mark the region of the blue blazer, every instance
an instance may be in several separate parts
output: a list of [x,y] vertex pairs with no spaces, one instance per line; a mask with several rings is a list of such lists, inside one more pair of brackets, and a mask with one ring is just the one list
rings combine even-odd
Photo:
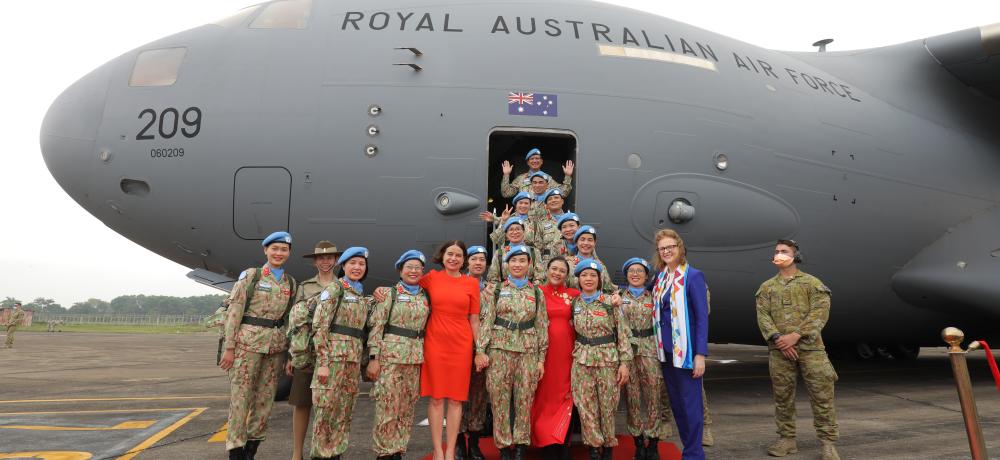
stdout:
[[[688,303],[688,316],[691,328],[692,356],[698,354],[708,357],[708,311],[707,288],[703,272],[689,266],[685,287]],[[664,344],[671,344],[670,301],[669,295],[665,294],[662,300],[662,307],[660,313],[660,323],[661,338]]]

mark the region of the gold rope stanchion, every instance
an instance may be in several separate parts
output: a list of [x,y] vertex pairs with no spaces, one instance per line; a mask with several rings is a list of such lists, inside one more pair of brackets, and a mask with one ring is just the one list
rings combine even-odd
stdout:
[[967,365],[966,356],[967,352],[979,348],[979,342],[973,342],[966,350],[962,350],[961,345],[965,337],[962,331],[954,327],[946,327],[941,334],[943,340],[950,345],[949,355],[955,379],[961,408],[969,442],[972,460],[987,460],[988,456],[980,424]]

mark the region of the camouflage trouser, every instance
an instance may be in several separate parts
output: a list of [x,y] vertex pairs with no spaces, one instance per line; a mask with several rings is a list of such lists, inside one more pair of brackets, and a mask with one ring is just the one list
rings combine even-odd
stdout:
[[[664,381],[660,389],[660,422],[661,434],[660,439],[666,438],[672,435],[672,430],[675,422],[674,421],[670,403],[666,388]],[[704,380],[702,380],[703,419],[703,423],[707,429],[712,424],[712,420],[710,415],[707,394],[704,388]]]
[[829,360],[825,351],[798,351],[798,361],[789,361],[779,350],[770,350],[769,367],[774,395],[777,432],[781,437],[796,437],[795,420],[796,416],[795,397],[798,373],[801,373],[809,394],[817,436],[822,440],[836,441],[839,437],[834,404],[834,383],[838,380],[838,376]]
[[6,326],[6,340],[5,344],[8,348],[12,347],[14,340],[14,334],[17,330],[17,326]]
[[617,440],[615,436],[615,420],[614,416],[620,399],[620,390],[616,383],[617,365],[612,364],[600,366],[587,366],[574,362],[571,371],[571,384],[573,398],[580,418],[583,443],[591,447],[610,446],[617,446]]
[[[488,352],[490,362],[487,370],[486,383],[493,409],[494,441],[497,448],[504,448],[515,444],[530,445],[530,416],[536,388],[540,378],[539,367],[539,358],[537,353],[524,353],[493,349]],[[511,413],[513,409],[514,424],[511,428]]]
[[476,372],[473,365],[472,376],[471,374],[468,400],[463,403],[463,417],[460,431],[465,432],[480,432],[484,430],[486,426],[486,420],[489,413],[488,410],[489,394],[486,389],[486,379],[487,371]]
[[266,354],[250,352],[237,346],[233,365],[229,372],[231,390],[226,445],[227,451],[245,445],[248,440],[264,440],[268,419],[272,409],[277,382],[281,353]]
[[661,390],[663,379],[660,369],[660,363],[656,357],[638,356],[628,363],[629,373],[629,380],[625,388],[627,399],[627,427],[629,434],[635,437],[640,436],[661,438],[666,437],[661,431],[659,416],[660,412]]
[[318,384],[318,372],[314,372],[314,378],[311,387],[313,391],[313,404],[315,411],[310,456],[324,458],[340,455],[347,449],[351,422],[360,380],[360,364],[356,362],[332,362],[329,367],[330,373],[327,384]]
[[375,402],[375,417],[373,425],[373,450],[377,456],[386,456],[405,452],[411,435],[414,413],[414,407],[420,396],[419,388],[421,364],[400,364],[386,363],[381,365],[381,370],[372,390],[371,397]]

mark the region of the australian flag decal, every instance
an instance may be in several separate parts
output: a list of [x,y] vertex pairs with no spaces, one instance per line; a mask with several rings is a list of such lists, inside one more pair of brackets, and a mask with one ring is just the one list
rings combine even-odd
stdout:
[[550,94],[523,92],[508,92],[508,115],[520,115],[543,116],[554,117],[558,116],[557,94]]

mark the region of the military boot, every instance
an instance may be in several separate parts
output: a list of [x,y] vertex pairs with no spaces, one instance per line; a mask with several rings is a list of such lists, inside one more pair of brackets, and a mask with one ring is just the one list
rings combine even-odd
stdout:
[[246,451],[244,447],[238,447],[228,451],[229,456],[229,460],[245,460],[246,456]]
[[485,460],[483,453],[480,449],[479,444],[480,434],[477,432],[470,432],[469,435],[468,446],[469,460]]
[[259,440],[248,440],[245,446],[245,460],[255,460],[255,456],[261,441]]
[[635,454],[632,460],[645,460],[647,455],[646,448],[644,441],[644,437],[640,435],[641,436],[634,436],[633,438],[635,446]]
[[650,437],[652,438],[648,438],[648,444],[646,450],[646,456],[644,460],[660,460],[658,449],[659,439],[654,437]]
[[395,455],[381,455],[376,457],[376,460],[393,460],[395,457]]
[[589,447],[589,460],[601,460],[601,452],[599,447]]
[[601,460],[612,460],[613,456],[613,447],[609,446],[604,446],[602,454]]
[[780,437],[773,443],[772,443],[767,452],[769,456],[781,457],[798,452],[796,440],[795,438],[784,437]]
[[821,441],[822,447],[822,460],[840,460],[839,454],[835,447],[834,442],[830,441],[823,440]]
[[500,460],[512,460],[512,448],[510,447],[506,447],[499,450],[500,456]]
[[524,460],[527,448],[527,445],[516,445],[513,447],[514,451],[513,456],[513,460]]
[[455,451],[455,460],[467,460],[468,456],[468,449],[466,441],[466,432],[460,432],[457,437]]
[[709,447],[714,446],[714,436],[711,430],[710,425],[704,425],[702,441],[702,446]]

